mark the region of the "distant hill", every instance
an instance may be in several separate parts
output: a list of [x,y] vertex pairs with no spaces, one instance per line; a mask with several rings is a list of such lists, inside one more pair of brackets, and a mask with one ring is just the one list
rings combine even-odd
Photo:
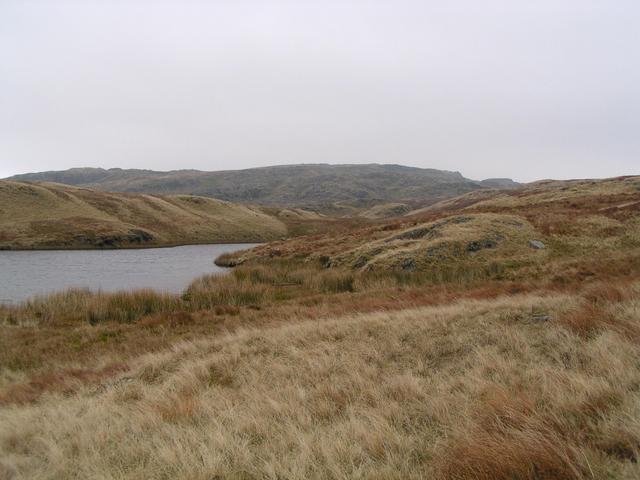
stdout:
[[507,178],[492,178],[486,179],[479,182],[482,186],[497,189],[512,189],[517,188],[522,185],[516,182],[511,179]]
[[18,175],[11,180],[55,182],[115,192],[139,192],[163,194],[190,194],[212,197],[234,202],[246,202],[272,206],[328,207],[332,208],[341,204],[360,207],[366,207],[381,203],[398,202],[409,202],[415,206],[421,206],[479,189],[492,188],[514,188],[520,185],[508,179],[492,179],[484,181],[475,181],[465,178],[458,172],[379,164],[353,165],[307,164],[265,167],[241,170],[210,172],[194,170],[180,170],[165,172],[147,170],[84,168]]
[[100,192],[78,187],[44,183],[40,184],[9,181],[0,181],[0,249],[57,248],[106,248],[171,245],[175,244],[257,242],[271,240],[286,234],[288,228],[281,220],[258,209],[209,198],[184,195],[168,196]]

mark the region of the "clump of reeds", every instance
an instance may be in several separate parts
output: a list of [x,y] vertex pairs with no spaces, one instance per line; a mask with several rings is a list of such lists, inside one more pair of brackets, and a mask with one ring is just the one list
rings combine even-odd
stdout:
[[273,259],[268,262],[258,262],[240,265],[228,273],[203,276],[192,282],[182,295],[162,293],[149,290],[125,291],[112,293],[94,292],[84,289],[74,289],[35,298],[16,306],[5,306],[0,309],[0,322],[11,324],[59,325],[86,322],[90,324],[109,322],[131,323],[149,315],[182,311],[193,312],[227,306],[232,307],[258,306],[307,296],[343,294],[442,284],[469,284],[487,279],[504,277],[505,267],[494,263],[482,266],[464,265],[422,271],[408,272],[400,270],[380,271],[354,271],[343,268],[324,268],[321,264],[288,259]]
[[3,322],[10,323],[48,325],[58,325],[82,322],[94,324],[106,321],[125,322],[132,322],[144,316],[163,311],[167,312],[178,310],[182,303],[177,295],[156,292],[151,290],[139,290],[128,292],[121,291],[112,293],[100,292],[92,292],[86,289],[71,289],[62,292],[36,297],[16,306],[4,307],[0,312]]

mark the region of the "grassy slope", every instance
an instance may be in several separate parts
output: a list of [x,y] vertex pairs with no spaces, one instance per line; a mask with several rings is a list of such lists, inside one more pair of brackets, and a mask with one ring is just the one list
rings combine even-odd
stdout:
[[87,248],[144,246],[192,243],[208,243],[262,241],[276,238],[286,234],[286,227],[282,222],[258,209],[207,198],[191,196],[170,196],[114,194],[55,184],[30,184],[3,180],[0,184],[0,248]]
[[[416,270],[496,264],[506,268],[545,267],[547,260],[566,261],[623,256],[629,251],[636,251],[640,243],[640,176],[598,181],[544,182],[511,191],[479,191],[441,202],[402,218],[388,220],[338,234],[320,235],[269,244],[237,255],[235,260],[278,257],[293,258],[300,257],[330,265],[346,265],[354,268],[375,269]],[[546,250],[532,250],[529,245],[529,240],[542,240],[547,246]]]
[[[465,198],[406,219],[344,229],[260,247],[239,257],[245,261],[228,276],[199,278],[182,297],[149,292],[95,295],[85,292],[70,292],[0,311],[0,457],[0,475],[19,478],[430,478],[447,480],[632,479],[640,477],[640,277],[639,192],[636,178],[585,184],[537,185],[511,195],[482,196],[483,204]],[[415,271],[386,261],[415,247],[418,261],[434,243],[453,249],[435,263],[418,263]],[[369,269],[349,262],[367,248],[385,248]],[[471,251],[455,247],[499,234],[496,246]],[[525,244],[532,235],[545,241],[547,250],[533,251]],[[470,221],[442,223],[462,216]]]
[[409,205],[402,203],[385,203],[381,204],[378,204],[359,213],[360,216],[371,219],[381,219],[395,217],[402,215],[411,211],[411,207]]
[[47,172],[15,176],[15,180],[52,181],[110,191],[139,192],[169,194],[184,193],[208,196],[236,202],[249,202],[264,205],[289,206],[308,206],[334,212],[349,212],[348,206],[369,206],[377,203],[402,200],[410,200],[413,204],[422,205],[481,188],[486,188],[484,184],[464,178],[459,173],[394,165],[345,165],[310,164],[268,167],[233,171],[207,172],[188,170],[165,172],[134,170],[73,169],[60,172]]
[[[612,328],[585,337],[565,325],[564,315],[578,304],[574,297],[525,295],[491,301],[472,301],[449,305],[297,323],[272,329],[246,331],[177,345],[173,349],[139,358],[128,367],[127,373],[100,386],[81,387],[71,395],[48,397],[35,406],[8,407],[0,411],[0,439],[5,467],[50,478],[360,478],[518,479],[637,478],[637,442],[640,437],[639,369],[628,367],[640,361],[636,340]],[[616,319],[637,321],[640,297],[636,293],[615,307]],[[541,310],[555,318],[551,323],[534,321],[531,309]]]

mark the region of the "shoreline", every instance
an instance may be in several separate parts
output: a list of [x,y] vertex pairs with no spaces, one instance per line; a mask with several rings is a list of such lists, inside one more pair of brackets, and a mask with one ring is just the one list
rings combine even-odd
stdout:
[[[179,287],[163,285],[162,282],[151,285],[140,284],[132,285],[124,285],[119,288],[114,288],[108,284],[99,286],[89,283],[81,285],[58,285],[54,288],[40,291],[32,291],[30,295],[24,296],[12,294],[12,281],[8,278],[7,292],[0,285],[0,307],[14,307],[39,297],[45,297],[71,289],[87,289],[92,293],[111,293],[123,291],[130,292],[141,290],[151,290],[159,294],[165,293],[179,295],[194,281],[201,276],[215,273],[228,274],[232,267],[227,265],[221,265],[216,262],[217,258],[225,253],[232,253],[252,248],[262,244],[250,242],[234,243],[200,244],[166,245],[159,247],[115,248],[93,249],[43,249],[9,250],[0,251],[0,261],[4,252],[28,252],[35,253],[39,252],[46,256],[54,256],[58,254],[71,258],[88,253],[90,257],[84,256],[87,265],[97,262],[98,267],[106,262],[112,263],[117,258],[136,258],[140,255],[146,255],[142,251],[157,251],[149,254],[159,262],[165,263],[161,259],[167,259],[166,262],[171,262],[175,255],[197,259],[197,258],[211,266],[200,272],[194,270]],[[156,250],[176,248],[180,247],[192,247],[213,248],[212,254],[203,259],[201,250],[170,253],[162,253]],[[19,256],[7,255],[4,258],[8,267],[16,262],[25,262],[32,263],[43,257],[24,255]],[[92,255],[88,252],[109,252],[105,255]],[[109,272],[107,279],[113,277],[114,272]],[[226,252],[224,247],[232,247]],[[141,251],[138,255],[132,251]],[[132,252],[128,256],[125,252]],[[51,263],[51,259],[45,262]],[[102,272],[99,268],[96,272]]]
[[210,242],[204,243],[200,242],[188,243],[180,243],[149,245],[137,245],[110,247],[87,247],[75,246],[63,247],[59,246],[45,247],[29,247],[11,248],[0,247],[0,254],[6,252],[36,252],[41,251],[45,252],[50,251],[103,251],[126,250],[144,250],[166,248],[172,248],[186,246],[228,245],[253,245],[257,246],[270,242],[262,240],[260,241],[242,241]]

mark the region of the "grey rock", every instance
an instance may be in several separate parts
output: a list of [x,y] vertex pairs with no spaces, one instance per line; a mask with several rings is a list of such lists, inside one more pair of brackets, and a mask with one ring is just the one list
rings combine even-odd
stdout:
[[417,267],[417,265],[414,259],[407,259],[405,260],[404,260],[401,266],[402,270],[407,271],[415,271]]
[[332,263],[330,257],[325,255],[323,255],[319,257],[319,261],[320,265],[324,268],[330,268]]
[[360,268],[364,267],[367,263],[369,259],[367,257],[363,256],[359,256],[354,264],[355,269],[356,268]]
[[545,249],[546,247],[544,243],[540,241],[536,240],[531,240],[529,241],[529,245],[531,248],[538,249]]
[[485,239],[483,240],[470,242],[466,248],[467,252],[476,252],[485,249],[495,248],[497,244],[494,240],[490,239]]

